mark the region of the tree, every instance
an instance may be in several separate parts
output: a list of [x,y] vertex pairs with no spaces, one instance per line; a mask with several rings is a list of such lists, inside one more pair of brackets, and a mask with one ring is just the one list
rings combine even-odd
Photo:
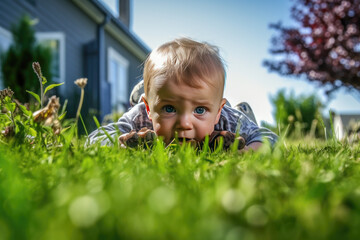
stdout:
[[1,68],[5,87],[10,87],[14,92],[15,98],[22,102],[28,102],[31,96],[25,91],[28,90],[38,93],[40,86],[39,81],[32,68],[32,62],[39,62],[41,66],[43,74],[50,83],[51,81],[50,67],[51,65],[51,50],[36,43],[35,34],[32,27],[33,23],[29,17],[25,15],[20,20],[18,24],[12,26],[11,30],[13,38],[13,43],[5,53],[1,54]]
[[281,75],[287,75],[299,77],[305,76],[307,80],[319,83],[322,86],[326,87],[326,93],[329,94],[342,87],[348,90],[355,90],[360,95],[360,0],[296,0],[291,10],[291,17],[300,25],[297,27],[284,27],[280,22],[276,24],[271,24],[270,27],[276,30],[280,34],[272,38],[272,46],[269,53],[280,57],[280,59],[265,60],[264,65],[271,71],[277,72]]

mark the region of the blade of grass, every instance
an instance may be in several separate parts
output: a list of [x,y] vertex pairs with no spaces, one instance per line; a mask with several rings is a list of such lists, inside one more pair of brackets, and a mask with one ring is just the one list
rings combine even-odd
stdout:
[[333,111],[329,110],[329,117],[330,123],[332,134],[332,139],[335,143],[337,141],[336,136],[336,135],[333,122],[332,117],[332,112]]
[[84,129],[87,137],[88,137],[88,132],[82,117],[81,114],[79,116],[82,123]]
[[327,137],[327,130],[322,116],[320,115],[318,119],[320,122],[320,123],[324,130],[325,138],[326,142],[328,140]]
[[208,134],[205,138],[203,145],[203,147],[202,152],[200,157],[203,159],[210,151],[209,142],[209,138]]
[[225,138],[221,137],[219,143],[216,142],[214,145],[214,154],[218,153],[223,150],[224,139]]
[[61,114],[58,118],[59,121],[61,121],[65,116],[67,112],[65,112]]
[[64,102],[64,104],[62,108],[60,116],[61,115],[63,115],[65,111],[67,106],[68,101],[67,98]]
[[111,142],[114,146],[115,145],[115,141],[114,140],[109,134],[100,124],[97,118],[95,117],[97,116],[93,116],[94,121],[98,129],[100,129],[104,132],[107,137]]

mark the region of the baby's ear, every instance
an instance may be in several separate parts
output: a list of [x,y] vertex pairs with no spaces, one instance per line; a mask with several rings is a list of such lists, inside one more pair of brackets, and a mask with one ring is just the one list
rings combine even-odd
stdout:
[[152,120],[151,117],[151,115],[149,105],[147,100],[145,96],[142,96],[142,100],[144,103],[146,107],[146,111],[148,116],[150,120]]
[[221,111],[224,106],[225,105],[227,100],[226,100],[224,97],[221,101],[219,110],[218,111],[216,118],[216,120],[215,124],[217,124],[219,120],[221,115]]

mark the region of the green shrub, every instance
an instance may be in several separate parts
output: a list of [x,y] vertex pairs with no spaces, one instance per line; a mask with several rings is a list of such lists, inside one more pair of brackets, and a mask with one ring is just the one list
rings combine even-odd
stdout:
[[15,93],[15,98],[22,102],[29,102],[31,96],[25,91],[28,90],[35,92],[39,92],[39,83],[37,77],[34,73],[32,67],[32,62],[38,62],[41,64],[43,73],[47,78],[48,82],[51,82],[51,74],[50,69],[52,57],[51,54],[51,50],[36,43],[35,35],[33,27],[32,28],[33,22],[26,14],[20,20],[18,24],[12,26],[11,30],[13,38],[13,43],[7,51],[1,54],[1,68],[5,87],[10,87]]
[[276,95],[271,97],[271,101],[275,109],[274,113],[274,117],[276,120],[277,130],[280,131],[278,134],[285,134],[290,137],[297,138],[301,138],[305,135],[313,137],[317,137],[324,138],[325,135],[323,123],[323,119],[321,115],[321,111],[324,105],[316,95],[314,94],[295,96],[293,92],[289,94],[285,94],[285,89],[281,89]]

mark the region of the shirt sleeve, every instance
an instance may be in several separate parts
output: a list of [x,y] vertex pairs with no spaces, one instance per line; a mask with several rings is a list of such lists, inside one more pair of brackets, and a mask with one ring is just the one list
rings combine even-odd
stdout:
[[139,131],[143,127],[152,127],[151,123],[147,116],[144,104],[138,104],[132,108],[121,117],[118,122],[109,124],[101,127],[92,132],[88,137],[87,142],[86,140],[85,146],[88,146],[98,142],[100,142],[102,146],[107,145],[111,147],[112,143],[111,141],[105,132],[106,131],[110,137],[116,141],[115,137],[119,136],[122,134],[128,133],[133,130]]
[[246,115],[242,114],[239,118],[239,124],[238,128],[239,130],[239,134],[245,139],[247,147],[250,143],[257,142],[261,142],[268,141],[271,143],[272,147],[276,142],[278,138],[277,135],[270,130],[266,128],[262,127],[260,127],[248,118]]
[[259,127],[257,124],[252,121],[242,112],[232,108],[225,106],[222,110],[219,122],[215,127],[215,130],[223,130],[230,131],[234,133],[238,133],[245,139],[246,145],[248,145],[254,142],[260,142],[269,141],[273,146],[279,137],[274,133],[268,129],[263,127]]

